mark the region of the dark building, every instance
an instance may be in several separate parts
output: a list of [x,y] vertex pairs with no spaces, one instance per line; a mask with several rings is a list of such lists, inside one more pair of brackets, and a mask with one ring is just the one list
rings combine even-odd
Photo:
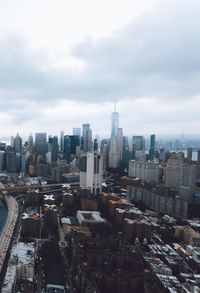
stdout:
[[151,161],[153,159],[155,150],[155,135],[154,134],[150,136],[150,147],[149,154]]
[[64,131],[61,131],[60,136],[60,149],[63,153],[64,151]]
[[187,157],[189,164],[192,160],[192,154],[193,150],[190,146],[190,148],[188,148],[187,153]]
[[51,153],[51,160],[52,162],[56,162],[58,158],[58,153],[59,149],[58,142],[58,137],[56,136],[52,137],[49,137],[49,140],[48,151],[52,152]]
[[64,138],[64,159],[66,159],[68,163],[71,161],[71,155],[76,155],[76,147],[79,146],[80,146],[80,137],[77,135],[65,135]]
[[16,155],[14,151],[13,151],[10,150],[6,152],[6,161],[7,171],[10,173],[15,173],[16,171]]
[[16,155],[16,168],[17,172],[21,172],[22,162],[21,157],[21,153],[17,152]]
[[64,159],[69,163],[71,159],[71,140],[69,135],[65,135],[64,138]]
[[22,149],[22,139],[17,132],[17,135],[14,139],[14,148],[16,153],[19,152],[20,153]]
[[94,151],[98,151],[98,144],[97,139],[94,139]]
[[47,152],[47,142],[46,133],[36,133],[35,136],[35,151],[37,155],[40,155],[45,156],[45,155]]
[[101,142],[100,152],[103,153],[104,145],[107,145],[108,141],[107,139],[103,139]]
[[127,136],[123,136],[123,140],[122,155],[121,167],[124,169],[127,169],[128,171],[129,161],[131,158],[131,154],[129,150],[128,142],[128,138]]
[[74,155],[76,155],[76,147],[79,146],[80,146],[80,136],[78,135],[70,135],[69,137],[71,142],[71,146],[70,153]]

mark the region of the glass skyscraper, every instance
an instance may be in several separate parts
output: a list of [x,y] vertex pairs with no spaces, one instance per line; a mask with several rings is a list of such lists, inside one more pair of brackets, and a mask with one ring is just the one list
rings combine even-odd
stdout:
[[117,136],[117,132],[119,127],[119,113],[117,112],[113,112],[112,114],[111,129],[111,138],[115,137]]

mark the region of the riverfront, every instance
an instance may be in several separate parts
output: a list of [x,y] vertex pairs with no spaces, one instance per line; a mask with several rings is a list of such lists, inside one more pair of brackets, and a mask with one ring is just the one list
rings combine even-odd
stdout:
[[7,215],[7,211],[8,213],[7,207],[3,199],[0,199],[0,234],[1,236],[1,232],[6,221]]

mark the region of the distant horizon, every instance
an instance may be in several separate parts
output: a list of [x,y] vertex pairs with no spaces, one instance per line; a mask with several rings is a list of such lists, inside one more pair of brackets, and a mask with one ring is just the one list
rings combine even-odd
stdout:
[[[129,138],[129,140],[132,136],[136,135],[145,137],[145,139],[150,139],[150,135],[155,134],[156,138],[156,140],[164,139],[168,140],[173,139],[181,139],[181,135],[184,135],[184,139],[189,140],[191,139],[196,140],[200,140],[200,133],[159,133],[161,134],[153,133],[135,133],[131,134],[123,134],[123,136],[125,136]],[[48,140],[48,136],[57,136],[59,141],[60,138],[60,133],[62,130],[59,133],[59,134],[53,134],[49,132],[42,131],[33,133],[34,132],[31,132],[34,140],[35,138],[35,134],[38,133],[45,133],[47,134],[47,138]],[[0,137],[0,142],[10,142],[11,138],[11,137],[15,137],[18,134],[16,133],[15,135],[5,136]],[[98,135],[100,140],[105,139],[109,139],[110,137],[110,135],[106,134],[105,135],[96,133],[92,133],[93,140],[97,134]],[[20,135],[20,133],[18,132],[20,137],[22,138],[23,142],[27,141],[30,134],[30,131],[28,135]],[[64,132],[64,135],[73,135],[72,133]],[[76,128],[81,128],[79,127],[78,127]]]

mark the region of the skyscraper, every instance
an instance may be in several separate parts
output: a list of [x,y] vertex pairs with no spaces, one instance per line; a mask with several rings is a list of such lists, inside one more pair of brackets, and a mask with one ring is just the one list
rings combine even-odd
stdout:
[[11,147],[14,147],[14,136],[11,136]]
[[81,128],[73,128],[73,136],[78,136],[79,138],[79,147],[81,143]]
[[51,162],[56,162],[58,158],[58,153],[59,149],[58,144],[58,137],[56,136],[52,137],[49,137],[49,145],[50,149],[48,149],[48,151],[50,150],[51,152]]
[[44,156],[46,154],[47,150],[47,140],[46,135],[47,137],[46,133],[36,133],[35,136],[35,151],[37,155],[41,155]]
[[117,139],[118,138],[115,137],[111,138],[110,150],[109,151],[108,166],[111,168],[118,168],[120,164],[120,153],[117,146]]
[[69,143],[71,143],[71,147],[70,152],[72,155],[76,155],[76,149],[79,145],[80,147],[80,136],[78,135],[70,135],[69,137],[71,142]]
[[115,106],[115,112],[112,113],[111,122],[111,138],[116,137],[117,135],[117,131],[119,127],[119,114],[120,113],[116,112],[116,103]]
[[15,173],[16,171],[16,153],[13,151],[9,149],[7,150],[6,151],[6,160],[7,172],[11,173]]
[[192,154],[193,150],[190,146],[187,151],[187,156],[188,162],[191,162],[192,160]]
[[132,141],[133,149],[136,151],[140,151],[144,150],[145,145],[144,142],[144,137],[142,136],[134,136],[132,137]]
[[118,128],[117,133],[117,151],[119,152],[120,156],[120,160],[122,160],[123,150],[123,135],[122,128]]
[[81,128],[73,128],[73,135],[76,135],[81,136]]
[[28,140],[28,146],[29,150],[32,150],[33,146],[33,137],[31,133],[30,134]]
[[22,149],[22,139],[17,132],[17,135],[14,139],[14,148],[16,153],[19,152],[20,153]]
[[98,143],[97,139],[94,139],[94,151],[98,151]]
[[83,124],[82,127],[83,144],[83,150],[84,152],[88,152],[92,151],[92,131],[90,127],[90,124]]
[[145,141],[143,136],[133,136],[132,139],[132,159],[134,159],[139,156],[140,156],[143,151],[144,153],[145,147]]
[[155,134],[152,134],[150,137],[150,148],[149,153],[151,161],[152,160],[154,156],[155,148]]
[[60,136],[60,149],[63,153],[64,149],[64,131],[61,131]]
[[69,135],[65,135],[64,138],[64,159],[67,160],[68,164],[70,162],[71,158],[71,140]]
[[89,152],[85,153],[82,153],[80,159],[80,185],[91,189],[91,192],[95,194],[97,193],[101,193],[102,189],[102,167],[103,163],[102,156],[97,152]]

